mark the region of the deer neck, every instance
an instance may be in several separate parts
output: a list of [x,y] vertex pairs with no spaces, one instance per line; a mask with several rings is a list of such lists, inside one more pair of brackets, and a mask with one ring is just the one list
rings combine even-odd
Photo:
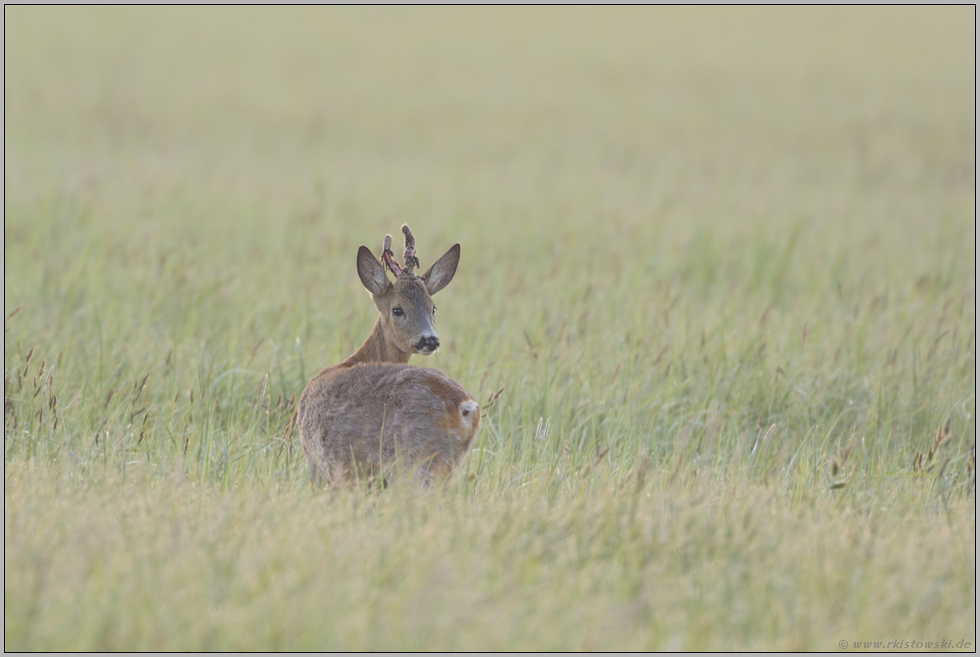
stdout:
[[361,363],[383,362],[392,363],[408,363],[411,353],[401,351],[385,338],[380,316],[368,337],[355,353],[338,365],[338,367],[349,367]]

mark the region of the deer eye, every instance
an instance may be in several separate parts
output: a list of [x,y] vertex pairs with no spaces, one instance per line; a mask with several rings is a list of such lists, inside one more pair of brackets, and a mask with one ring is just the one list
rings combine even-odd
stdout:
[[397,317],[401,317],[404,315],[404,311],[399,307],[396,307],[392,309],[392,314]]
[[433,307],[432,312],[433,317],[436,313],[436,307]]

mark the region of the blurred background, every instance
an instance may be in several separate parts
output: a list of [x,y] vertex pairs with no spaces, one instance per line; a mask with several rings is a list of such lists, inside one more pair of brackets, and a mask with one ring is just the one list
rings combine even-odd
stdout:
[[[5,648],[28,650],[475,650],[828,650],[857,639],[975,640],[976,614],[976,7],[260,7],[4,7],[4,274]],[[463,251],[454,281],[437,295],[440,352],[411,363],[439,368],[484,404],[480,433],[451,483],[434,495],[310,493],[308,467],[292,423],[297,399],[310,377],[354,352],[378,316],[354,269],[359,245],[378,250],[407,221],[425,267],[458,241]]]
[[[772,345],[820,345],[829,356],[849,345],[859,357],[887,359],[918,312],[933,317],[947,304],[968,318],[975,307],[975,9],[967,6],[926,8],[487,8],[125,8],[5,7],[5,312],[29,306],[12,336],[23,353],[40,337],[64,352],[96,341],[134,371],[159,366],[174,348],[201,360],[203,342],[234,361],[273,345],[286,366],[285,397],[297,393],[311,374],[353,352],[376,317],[355,274],[354,259],[360,243],[378,253],[383,235],[410,223],[425,266],[459,240],[464,250],[456,280],[439,298],[443,352],[425,363],[445,369],[483,396],[504,386],[551,380],[533,361],[565,359],[571,371],[611,373],[627,356],[661,367],[706,344],[725,354],[745,336],[746,352],[768,343],[769,369],[789,367]],[[670,378],[664,371],[645,382],[652,390]]]

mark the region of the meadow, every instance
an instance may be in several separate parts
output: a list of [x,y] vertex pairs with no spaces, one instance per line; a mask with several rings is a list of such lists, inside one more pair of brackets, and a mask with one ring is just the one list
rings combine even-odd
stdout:
[[[828,650],[976,648],[976,255],[975,8],[208,8],[21,7],[4,8],[4,650]],[[307,380],[357,349],[377,315],[354,270],[358,245],[374,250],[406,221],[414,230],[423,267],[460,241],[463,255],[454,281],[436,297],[441,350],[411,363],[441,369],[481,400],[485,416],[473,449],[446,486],[313,490],[292,419]]]

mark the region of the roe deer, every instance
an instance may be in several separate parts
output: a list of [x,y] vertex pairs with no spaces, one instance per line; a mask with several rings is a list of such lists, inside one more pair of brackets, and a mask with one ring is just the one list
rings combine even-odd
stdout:
[[[480,425],[479,404],[461,385],[434,369],[413,367],[406,364],[413,353],[429,355],[440,346],[433,325],[435,307],[431,297],[451,282],[459,262],[460,244],[455,245],[420,276],[416,276],[415,240],[407,225],[401,226],[405,237],[405,266],[399,266],[392,255],[390,235],[386,236],[380,262],[365,245],[359,248],[356,268],[363,284],[371,294],[380,315],[370,335],[355,353],[335,367],[326,368],[309,382],[301,397],[297,417],[301,441],[311,469],[313,485],[350,476],[380,476],[385,482],[402,467],[410,467],[423,485],[449,475],[472,441]],[[385,266],[396,276],[393,284],[386,275]]]

